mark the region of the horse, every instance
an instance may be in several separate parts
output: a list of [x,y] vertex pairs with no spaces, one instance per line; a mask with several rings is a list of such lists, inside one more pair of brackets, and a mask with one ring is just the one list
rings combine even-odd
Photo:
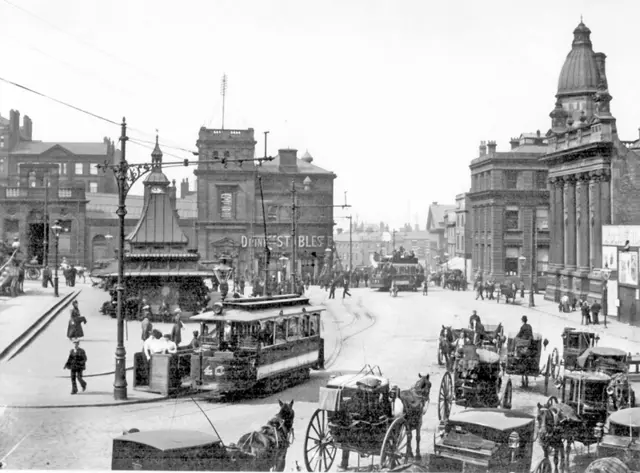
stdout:
[[438,361],[439,365],[446,365],[448,370],[451,362],[451,356],[454,350],[454,347],[456,340],[453,330],[451,326],[446,326],[442,325],[439,337],[439,348],[438,353],[441,353],[444,360],[438,355]]
[[538,403],[538,410],[536,420],[538,424],[538,437],[546,459],[549,457],[549,450],[553,450],[554,454],[554,473],[558,473],[558,458],[560,455],[560,466],[562,471],[569,469],[571,446],[579,431],[582,427],[580,419],[575,414],[574,410],[568,405],[561,403],[553,402],[551,398],[544,406]]
[[245,434],[238,440],[236,447],[242,452],[251,456],[249,463],[246,467],[246,471],[277,471],[281,472],[285,470],[287,451],[294,438],[293,422],[295,415],[293,408],[294,400],[287,404],[278,399],[280,407],[278,414],[267,422],[260,430]]
[[635,394],[633,390],[630,386],[628,375],[627,373],[618,373],[613,375],[607,387],[608,400],[607,405],[609,412],[613,412],[619,410],[631,407],[635,407]]
[[407,428],[407,458],[413,458],[412,445],[412,431],[416,431],[416,454],[415,459],[421,460],[420,447],[420,442],[421,438],[420,434],[422,425],[423,417],[426,412],[427,403],[429,402],[430,391],[432,384],[429,379],[430,375],[428,374],[424,376],[418,372],[419,379],[411,389],[400,391],[399,396],[404,408]]

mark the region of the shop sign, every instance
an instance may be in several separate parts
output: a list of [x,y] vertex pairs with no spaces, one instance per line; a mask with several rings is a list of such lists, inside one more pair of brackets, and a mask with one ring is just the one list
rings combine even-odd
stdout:
[[221,219],[233,219],[232,209],[233,197],[232,193],[225,192],[220,194],[221,202]]
[[640,247],[640,225],[603,225],[602,230],[602,246],[624,246],[628,240],[631,247]]
[[[323,248],[326,246],[331,245],[332,240],[331,237],[312,235],[299,235],[297,238],[297,248]],[[269,235],[268,238],[269,243],[272,248],[281,248],[292,247],[292,240],[291,235]],[[260,248],[265,246],[265,242],[264,237],[249,237],[245,235],[241,235],[241,247],[244,248],[251,247]]]

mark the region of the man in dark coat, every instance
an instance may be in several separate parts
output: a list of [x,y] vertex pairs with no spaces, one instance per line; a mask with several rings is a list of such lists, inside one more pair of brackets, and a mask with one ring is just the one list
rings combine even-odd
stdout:
[[52,278],[52,272],[49,266],[45,266],[43,270],[43,286],[46,288],[50,284],[53,288],[54,284]]
[[596,300],[592,305],[591,307],[592,319],[592,323],[595,324],[599,324],[599,313],[602,309],[602,307],[600,303]]
[[349,291],[349,278],[345,276],[343,283],[343,300],[347,294],[349,296],[351,297],[351,293]]
[[175,314],[174,319],[174,324],[172,328],[171,336],[170,337],[173,342],[178,346],[180,345],[181,341],[181,331],[184,326],[181,320],[181,309],[177,308],[174,313]]
[[521,319],[523,323],[516,337],[521,339],[532,340],[533,338],[533,331],[531,325],[528,324],[528,320],[527,316],[522,316],[522,318]]
[[80,383],[83,393],[86,389],[87,385],[82,376],[83,371],[86,369],[86,365],[87,357],[85,351],[79,347],[79,340],[74,340],[74,347],[70,352],[64,368],[71,370],[71,379],[72,389],[71,394],[73,395],[78,393],[76,378]]
[[328,298],[331,299],[335,299],[335,292],[337,284],[337,280],[336,279],[332,279],[330,283],[330,290]]

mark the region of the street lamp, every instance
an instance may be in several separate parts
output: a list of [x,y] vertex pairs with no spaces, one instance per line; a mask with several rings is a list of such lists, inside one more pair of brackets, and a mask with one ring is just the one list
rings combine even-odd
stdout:
[[59,238],[61,233],[63,229],[58,220],[56,220],[54,224],[50,227],[55,237],[55,258],[54,281],[54,296],[59,298],[59,287],[58,268],[59,264],[58,260],[59,254]]

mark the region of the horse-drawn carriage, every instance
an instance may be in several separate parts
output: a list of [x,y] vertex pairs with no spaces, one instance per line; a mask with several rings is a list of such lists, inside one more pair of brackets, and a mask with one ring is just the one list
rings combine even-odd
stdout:
[[507,357],[505,371],[507,375],[520,375],[522,378],[522,386],[526,388],[529,386],[529,377],[544,377],[544,394],[548,395],[549,378],[551,374],[551,355],[548,356],[543,368],[540,367],[540,361],[542,354],[542,337],[538,334],[534,334],[533,340],[525,339],[510,336],[507,341]]
[[[476,467],[473,471],[530,473],[535,435],[535,417],[520,410],[490,409],[469,409],[454,415],[441,423],[438,435],[434,434],[434,453],[430,459],[430,471],[465,471],[466,466]],[[550,472],[548,459],[544,459],[534,472]]]
[[294,418],[293,401],[286,403],[279,401],[280,411],[260,430],[243,435],[236,444],[225,445],[217,434],[190,430],[174,430],[166,429],[140,432],[137,428],[129,430],[113,440],[112,459],[112,470],[148,470],[161,471],[165,470],[186,471],[284,471],[286,463],[286,455],[292,439]]
[[577,330],[571,327],[565,327],[562,334],[563,346],[562,358],[557,348],[554,348],[551,355],[550,365],[552,378],[556,379],[560,377],[561,365],[567,370],[573,370],[577,368],[577,358],[581,355],[588,349],[596,346],[599,340],[599,336],[595,333],[590,331]]
[[334,461],[339,447],[342,451],[341,467],[347,468],[350,452],[356,452],[359,457],[371,457],[372,463],[375,456],[379,456],[381,468],[394,468],[406,463],[413,455],[411,450],[412,430],[416,430],[416,458],[420,458],[420,428],[428,400],[431,384],[428,376],[421,376],[412,390],[400,391],[396,386],[390,386],[388,379],[383,377],[379,368],[366,366],[358,374],[338,376],[330,380],[324,388],[320,388],[319,408],[313,414],[308,426],[304,443],[304,460],[307,471],[329,471]]
[[516,295],[517,293],[517,289],[514,283],[512,283],[508,282],[502,283],[499,286],[499,291],[496,297],[496,302],[499,303],[502,296],[506,297],[505,298],[505,303],[509,304],[509,300],[511,300],[512,304],[515,304]]
[[452,371],[447,371],[444,375],[440,385],[438,401],[438,417],[440,421],[448,419],[454,403],[461,406],[477,408],[502,407],[510,410],[512,403],[512,383],[509,379],[503,389],[501,357],[498,353],[469,344],[458,349]]
[[484,349],[500,354],[504,343],[504,329],[502,324],[492,325],[487,324],[481,329],[475,326],[471,328],[454,329],[450,326],[442,326],[439,339],[437,358],[438,364],[443,367],[446,364],[448,370],[452,369],[452,359],[457,341],[462,338],[465,344],[472,344]]
[[554,396],[550,397],[545,406],[538,404],[538,420],[540,427],[540,440],[546,457],[550,449],[554,451],[554,461],[557,467],[559,454],[563,463],[570,464],[571,445],[576,441],[588,446],[597,442],[602,435],[602,427],[609,413],[618,411],[622,413],[635,406],[634,396],[626,373],[620,372],[613,374],[593,370],[587,371],[567,371],[561,381],[561,390],[559,399]]
[[608,457],[615,457],[621,460],[631,469],[635,471],[640,471],[640,408],[629,408],[623,410],[617,411],[611,414],[604,425],[596,425],[595,434],[598,439],[598,445],[597,454],[599,458]]

